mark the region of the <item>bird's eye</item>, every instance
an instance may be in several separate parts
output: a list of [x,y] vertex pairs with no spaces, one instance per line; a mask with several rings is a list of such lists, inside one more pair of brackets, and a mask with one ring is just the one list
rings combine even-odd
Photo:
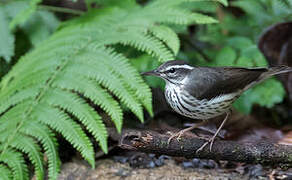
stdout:
[[167,72],[172,73],[176,72],[175,71],[175,70],[176,69],[172,68]]

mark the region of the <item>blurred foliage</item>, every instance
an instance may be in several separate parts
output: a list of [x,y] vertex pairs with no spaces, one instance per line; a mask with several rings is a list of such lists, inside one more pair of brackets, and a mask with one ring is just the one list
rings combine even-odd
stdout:
[[[8,63],[14,55],[14,36],[13,32],[23,30],[30,40],[33,46],[35,46],[42,41],[47,38],[51,33],[55,31],[59,24],[59,21],[53,13],[45,10],[37,10],[36,6],[39,1],[12,1],[8,3],[3,3],[0,7],[1,9],[0,14],[0,18],[4,18],[0,22],[2,33],[0,33],[0,38],[5,40],[7,37],[8,41],[0,41],[4,44],[0,44],[0,48],[1,50],[0,54]],[[19,29],[16,29],[16,26],[19,26]]]
[[[212,3],[208,1],[189,4],[183,4],[184,8],[209,14],[218,17],[220,23],[197,26],[190,28],[182,26],[174,29],[179,33],[182,47],[177,59],[182,59],[187,61],[194,65],[207,66],[231,66],[254,67],[268,66],[267,62],[257,47],[257,41],[262,32],[269,26],[280,22],[284,22],[292,19],[292,0],[235,0],[230,2],[230,7],[225,7]],[[234,104],[235,109],[247,114],[251,112],[253,103],[270,108],[277,103],[282,102],[285,95],[284,89],[281,83],[274,78],[271,78],[244,93]],[[158,65],[143,57],[142,61],[138,61],[136,66],[143,70],[154,69]],[[161,86],[161,81],[151,79],[147,82],[155,87]]]
[[[209,65],[255,67],[267,66],[267,62],[257,47],[257,41],[262,32],[269,26],[280,22],[284,22],[292,19],[292,0],[260,0],[256,1],[252,0],[239,0],[230,2],[230,6],[227,10],[218,6],[215,12],[220,20],[220,23],[213,25],[208,25],[205,27],[200,27],[199,32],[195,35],[199,41],[207,43],[208,47],[203,51],[214,61],[210,62],[202,61],[197,64],[204,65]],[[253,104],[258,104],[270,108],[275,104],[281,102],[286,94],[281,83],[274,78],[272,78],[258,85],[244,93],[237,101],[234,105],[235,108],[244,113],[250,113]]]
[[[144,119],[144,108],[151,115],[153,114],[151,92],[136,69],[130,63],[131,58],[134,65],[140,69],[158,65],[158,61],[162,62],[173,58],[177,55],[180,45],[179,39],[173,28],[181,26],[187,27],[192,24],[206,24],[218,22],[213,17],[182,8],[183,3],[192,3],[187,0],[158,0],[138,3],[134,0],[86,1],[88,11],[78,11],[69,8],[57,7],[49,7],[41,4],[41,0],[21,1],[14,1],[8,0],[1,4],[1,30],[8,40],[10,48],[6,48],[5,43],[1,43],[3,50],[1,56],[8,65],[7,70],[13,63],[13,68],[3,77],[0,83],[0,179],[29,179],[30,169],[27,164],[28,160],[34,168],[35,179],[44,179],[47,166],[49,179],[57,179],[61,164],[57,149],[58,145],[56,137],[57,133],[69,142],[91,166],[95,167],[94,149],[92,140],[96,141],[103,152],[108,153],[107,141],[108,135],[104,120],[110,118],[117,131],[120,132],[123,124],[123,113],[125,109],[131,111],[142,123]],[[80,17],[72,17],[58,26],[59,21],[52,12],[44,11],[49,10],[80,15]],[[226,0],[213,0],[221,3],[226,4]],[[32,48],[24,48],[28,43]],[[14,62],[10,60],[18,58]]]

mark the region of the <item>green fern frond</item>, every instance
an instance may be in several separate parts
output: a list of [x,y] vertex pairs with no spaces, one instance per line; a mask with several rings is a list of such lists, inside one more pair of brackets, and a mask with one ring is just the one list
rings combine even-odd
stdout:
[[[126,59],[122,54],[115,53],[113,49],[101,47],[92,47],[94,48],[90,49],[92,51],[93,55],[95,54],[99,56],[99,60],[104,66],[109,68],[111,72],[117,74],[123,81],[128,87],[130,87],[137,97],[141,102],[151,116],[152,110],[152,103],[151,98],[152,96],[150,91],[146,84],[143,81],[141,77],[135,68],[132,67],[128,61],[127,57]],[[116,64],[113,67],[112,64]]]
[[[111,92],[117,96],[142,122],[143,120],[143,113],[141,105],[136,97],[131,94],[130,89],[125,86],[120,80],[120,79],[104,67],[100,66],[100,64],[92,59],[87,59],[87,61],[83,61],[78,64],[72,64],[67,67],[65,71],[68,73],[72,74],[74,73],[78,76],[85,76],[90,79],[94,79],[95,80],[103,86],[107,88]],[[80,57],[74,57],[77,59]],[[86,56],[88,55],[90,54],[86,54]],[[92,57],[94,56],[89,56]]]
[[24,101],[9,109],[10,110],[3,114],[0,121],[0,133],[1,133],[6,137],[10,135],[9,133],[13,131],[17,126],[17,124],[21,124],[20,123],[23,118],[23,111],[25,108],[29,100],[24,100]]
[[[182,0],[172,1],[163,0],[159,1],[154,1],[149,5],[140,13],[144,13],[148,16],[156,20],[157,21],[164,23],[185,24],[195,23],[202,24],[211,23],[215,23],[218,21],[213,18],[202,14],[197,13],[193,13],[187,10],[182,9],[177,5],[179,5],[184,2],[192,2],[192,0]],[[218,0],[218,2],[225,4],[223,5],[228,4],[224,1]],[[161,14],[159,14],[159,10],[164,12]],[[197,0],[193,0],[193,2],[199,1]],[[157,17],[156,19],[154,18]]]
[[182,4],[180,3],[188,2],[192,2],[207,1],[211,1],[218,2],[224,5],[225,6],[229,5],[228,4],[228,0],[179,0],[173,1],[165,0],[161,0],[159,1],[153,1],[152,6],[176,6]]
[[9,29],[14,29],[17,25],[21,24],[27,20],[36,10],[37,8],[37,4],[38,4],[43,0],[31,0],[28,7],[17,15],[17,16],[13,18],[13,19],[10,23],[9,27],[11,28]]
[[[43,160],[43,156],[41,152],[40,153],[40,148],[38,144],[30,137],[23,134],[17,134],[14,139],[10,141],[10,143],[11,147],[12,147],[27,154],[30,160],[33,164],[35,169],[36,177],[39,179],[43,179],[44,173]],[[0,141],[2,144],[5,139],[6,135],[6,134],[9,135],[5,131],[4,135],[2,132],[1,135]],[[3,151],[5,152],[5,146]]]
[[89,132],[91,132],[96,139],[100,144],[101,147],[104,152],[107,152],[107,132],[105,127],[103,123],[102,122],[101,117],[96,113],[94,111],[86,102],[76,95],[69,92],[56,89],[52,89],[49,94],[48,92],[44,98],[43,96],[43,101],[49,104],[54,107],[58,107],[64,110],[77,117],[77,119],[81,121],[83,125],[87,128]]
[[228,6],[228,0],[210,0],[213,1],[218,2],[224,5],[224,6]]
[[167,45],[172,51],[175,56],[178,52],[180,47],[180,42],[178,37],[176,33],[170,28],[166,26],[160,25],[162,26],[154,26],[149,29],[150,32],[154,34],[157,38],[162,40],[163,42],[167,44]]
[[[162,8],[156,7],[152,9],[149,9],[152,11],[148,12],[150,11],[140,12],[146,14],[144,15],[149,17],[147,18],[155,19],[159,22],[162,23],[177,24],[181,25],[185,25],[193,23],[200,23],[200,19],[195,19],[199,16],[197,16],[187,10],[185,10],[177,8]],[[213,23],[217,22],[215,19],[211,18],[210,17],[210,21],[204,23]],[[209,16],[202,15],[201,16],[205,19],[207,18],[204,18]],[[159,12],[163,11],[164,13],[162,14]]]
[[121,132],[122,124],[122,111],[117,101],[113,99],[114,98],[95,82],[93,80],[89,80],[83,76],[75,76],[71,74],[67,73],[64,73],[62,77],[62,78],[55,79],[57,80],[52,85],[53,87],[57,87],[63,89],[74,91],[84,95],[87,98],[93,101],[94,104],[100,106],[105,112],[109,114],[117,128],[118,132]]
[[213,18],[209,16],[204,15],[199,13],[192,13],[192,17],[193,17],[195,22],[198,24],[206,24],[213,23],[217,23],[218,21]]
[[98,39],[98,41],[103,42],[103,44],[107,45],[108,44],[113,44],[120,43],[124,45],[127,45],[132,46],[138,49],[138,50],[146,52],[157,58],[161,61],[169,60],[174,58],[174,54],[167,50],[166,48],[160,40],[154,37],[147,33],[127,30],[119,33],[116,33],[105,35],[101,37],[103,39]]
[[80,151],[82,156],[94,167],[93,147],[88,138],[80,126],[75,122],[66,114],[59,109],[54,107],[52,107],[46,104],[39,104],[41,105],[37,106],[34,113],[32,113],[32,117],[33,117],[39,122],[47,125],[51,128],[62,134],[66,140],[72,144],[78,151]]
[[[178,52],[180,44],[177,35],[166,24],[210,23],[217,22],[212,18],[202,14],[194,13],[189,10],[180,8],[180,4],[187,0],[157,0],[143,6],[133,3],[128,7],[119,2],[116,7],[101,8],[97,11],[93,10],[81,17],[64,23],[55,34],[45,41],[41,42],[34,50],[23,56],[7,75],[0,81],[0,173],[9,171],[15,179],[28,179],[27,169],[21,152],[27,155],[34,166],[37,179],[44,178],[43,152],[48,157],[49,179],[57,179],[57,175],[60,168],[60,161],[57,151],[57,145],[54,132],[59,132],[94,168],[94,153],[93,146],[86,133],[91,133],[103,151],[107,153],[107,133],[103,118],[91,105],[96,105],[110,117],[118,130],[121,133],[123,113],[121,104],[131,111],[140,121],[144,121],[143,108],[152,116],[152,97],[150,89],[145,83],[137,71],[129,62],[128,56],[117,51],[113,45],[120,44],[127,46],[151,55],[161,61],[166,61],[174,58]],[[27,19],[34,11],[40,0],[32,0],[30,8],[16,17],[11,24],[13,28]],[[220,3],[224,0],[216,0]],[[161,7],[155,6],[161,3]]]
[[11,171],[4,165],[0,164],[0,179],[5,180],[10,180],[12,178]]
[[[12,171],[13,179],[18,180],[23,180],[28,179],[28,168],[22,155],[22,154],[16,151],[11,148],[7,148],[7,149],[5,152],[1,153],[0,160],[0,161],[5,163],[9,168]],[[3,151],[3,146],[0,146],[0,150]]]
[[57,179],[59,170],[60,170],[60,161],[57,150],[57,142],[52,131],[46,126],[42,124],[32,121],[28,121],[23,127],[20,131],[24,134],[30,135],[31,136],[38,140],[43,145],[45,152],[45,153],[48,158],[48,175],[50,179]]
[[20,103],[25,100],[31,98],[36,97],[36,96],[38,92],[38,88],[34,86],[29,88],[28,88],[21,91],[15,94],[10,96],[10,98],[4,97],[0,98],[0,113],[2,113],[8,109],[8,108]]

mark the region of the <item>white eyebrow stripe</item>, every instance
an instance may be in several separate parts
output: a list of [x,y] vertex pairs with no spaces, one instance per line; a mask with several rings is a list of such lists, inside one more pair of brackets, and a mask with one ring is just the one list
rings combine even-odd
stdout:
[[189,69],[191,70],[195,68],[194,67],[187,65],[174,65],[169,67],[165,70],[167,71],[171,69],[172,68],[176,68]]

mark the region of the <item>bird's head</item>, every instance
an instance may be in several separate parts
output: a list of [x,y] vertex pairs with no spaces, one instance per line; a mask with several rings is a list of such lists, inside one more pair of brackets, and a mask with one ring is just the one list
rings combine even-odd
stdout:
[[158,68],[151,71],[145,72],[141,74],[144,75],[150,75],[159,77],[163,79],[168,83],[177,84],[183,84],[183,83],[190,71],[194,68],[184,61],[178,60],[174,60],[166,62],[158,67]]

